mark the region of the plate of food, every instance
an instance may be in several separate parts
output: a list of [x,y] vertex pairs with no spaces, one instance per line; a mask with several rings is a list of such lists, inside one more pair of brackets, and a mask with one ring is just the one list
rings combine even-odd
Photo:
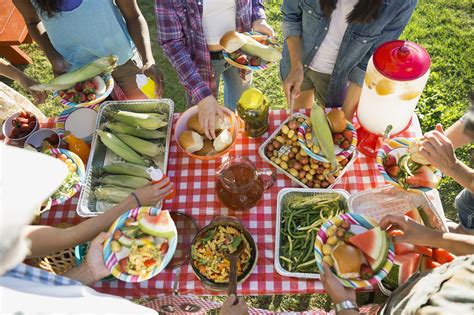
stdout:
[[110,74],[106,74],[102,75],[98,75],[90,79],[77,83],[69,89],[52,92],[54,97],[58,97],[61,103],[71,107],[96,105],[106,99],[112,92],[114,84],[114,80]]
[[266,69],[270,63],[278,62],[281,58],[281,50],[270,36],[261,34],[256,32],[250,32],[240,33],[233,31],[229,31],[223,35],[220,41],[220,45],[224,48],[223,56],[226,61],[233,66],[241,69],[254,71]]
[[218,291],[227,290],[229,281],[230,262],[226,257],[226,253],[231,255],[237,248],[241,242],[245,243],[244,249],[239,258],[237,270],[237,277],[238,283],[243,282],[251,273],[257,262],[257,251],[255,243],[249,232],[244,228],[238,219],[230,217],[216,217],[210,224],[199,231],[192,242],[191,251],[192,268],[196,275],[207,289]]
[[64,149],[58,148],[51,149],[47,149],[44,153],[52,156],[59,159],[67,165],[69,173],[62,186],[50,197],[52,200],[51,206],[57,205],[63,203],[75,195],[81,189],[81,185],[84,183],[85,177],[85,167],[82,161],[78,155],[70,151]]
[[175,224],[167,210],[162,210],[152,207],[141,207],[130,210],[119,217],[112,225],[109,230],[111,237],[105,241],[103,251],[105,264],[115,278],[127,282],[139,282],[147,280],[159,274],[168,264],[172,258],[175,252],[177,244],[177,230]]
[[419,139],[398,138],[394,138],[386,141],[378,151],[376,161],[378,169],[386,181],[395,186],[409,191],[420,192],[427,192],[437,187],[442,175],[441,172],[434,167],[419,154],[418,149]]
[[350,213],[346,213],[335,217],[327,221],[320,229],[317,236],[314,248],[315,256],[318,267],[321,271],[323,261],[329,265],[334,274],[344,286],[355,288],[363,288],[371,286],[376,286],[390,271],[393,265],[394,257],[394,247],[393,243],[385,231],[380,228],[374,221],[362,215]]

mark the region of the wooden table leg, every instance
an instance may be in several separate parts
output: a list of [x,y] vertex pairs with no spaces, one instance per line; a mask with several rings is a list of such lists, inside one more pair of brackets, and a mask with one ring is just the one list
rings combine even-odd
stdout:
[[2,57],[6,59],[10,62],[15,65],[22,64],[30,64],[32,61],[30,57],[17,46],[0,46],[0,57]]

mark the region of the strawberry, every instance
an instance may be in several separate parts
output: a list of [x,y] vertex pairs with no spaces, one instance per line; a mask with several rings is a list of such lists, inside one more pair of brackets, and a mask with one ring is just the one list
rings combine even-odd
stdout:
[[243,65],[247,65],[248,63],[248,59],[246,55],[240,55],[239,57],[235,59],[235,62],[240,64]]
[[87,96],[87,100],[90,101],[92,101],[96,99],[96,95],[94,94],[88,94]]
[[14,138],[18,136],[20,133],[20,128],[16,127],[14,127],[11,131],[9,136],[10,138]]
[[93,82],[91,81],[85,81],[82,85],[82,92],[84,92],[86,94],[94,94],[96,89],[96,88]]
[[370,279],[374,276],[374,272],[373,271],[369,265],[364,263],[365,264],[361,264],[360,270],[360,274],[361,278],[366,280]]
[[29,118],[29,114],[25,111],[20,111],[19,116],[21,118],[29,119],[27,118]]
[[453,255],[448,251],[444,249],[440,248],[435,248],[433,251],[433,260],[436,261],[441,264],[444,264],[453,260],[454,260],[455,256]]
[[82,83],[80,82],[78,83],[76,83],[74,87],[74,90],[78,92],[82,92],[83,88]]
[[261,62],[261,59],[257,57],[252,57],[250,60],[250,65],[253,66],[260,66]]
[[60,90],[59,95],[62,99],[66,99],[67,95],[65,91],[61,91]]
[[84,93],[80,92],[78,92],[74,97],[74,99],[73,97],[75,103],[82,103],[86,101],[87,99],[86,95]]
[[337,145],[339,145],[344,139],[344,138],[343,134],[339,133],[334,133],[333,136],[333,143]]
[[343,142],[339,145],[341,149],[346,150],[350,148],[350,142],[347,140],[343,140],[345,141],[341,141]]
[[72,92],[70,91],[66,93],[66,96],[67,97],[63,98],[70,102],[74,102],[75,92]]
[[400,172],[400,167],[396,165],[395,165],[393,166],[392,166],[386,169],[387,173],[393,178],[397,178]]
[[345,129],[347,130],[344,130],[342,134],[347,141],[352,142],[353,134],[351,130]]
[[55,133],[53,134],[52,135],[48,137],[48,141],[51,145],[56,146],[59,142],[59,138],[57,134]]
[[397,165],[397,160],[395,156],[390,154],[387,154],[384,159],[383,165],[384,165],[386,169]]
[[27,124],[22,124],[20,127],[20,131],[23,132],[25,132],[26,133],[30,131],[29,125],[26,123]]
[[34,121],[30,122],[28,124],[29,129],[32,130],[35,128],[36,124],[36,122]]
[[161,244],[160,248],[160,252],[164,254],[168,251],[169,246],[168,242],[165,242]]

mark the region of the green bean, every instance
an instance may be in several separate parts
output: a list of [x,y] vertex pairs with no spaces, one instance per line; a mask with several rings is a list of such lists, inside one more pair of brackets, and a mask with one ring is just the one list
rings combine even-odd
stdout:
[[288,263],[292,264],[293,262],[291,260],[284,256],[280,256],[280,259],[287,262]]

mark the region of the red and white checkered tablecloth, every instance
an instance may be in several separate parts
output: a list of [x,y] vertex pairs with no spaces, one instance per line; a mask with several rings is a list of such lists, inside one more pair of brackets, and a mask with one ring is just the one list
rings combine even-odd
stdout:
[[[210,161],[201,161],[189,157],[179,149],[173,133],[171,140],[168,168],[168,174],[176,186],[176,197],[172,200],[165,200],[164,209],[183,212],[192,216],[201,227],[209,223],[216,215],[232,215],[239,218],[254,237],[258,250],[258,262],[252,274],[238,289],[239,294],[248,295],[312,293],[323,292],[321,282],[280,276],[274,269],[274,254],[277,195],[281,188],[297,186],[283,174],[278,174],[275,185],[265,192],[261,201],[257,206],[246,212],[234,212],[222,206],[215,195],[215,171],[220,164],[220,160]],[[149,281],[133,284],[116,280],[99,282],[93,287],[102,292],[131,298],[172,294],[176,271],[168,269]],[[334,188],[345,189],[350,193],[354,193],[386,185],[382,176],[378,172],[374,160],[361,154]],[[286,118],[286,111],[270,111],[270,125],[268,133],[256,140],[240,136],[231,154],[245,156],[254,162],[258,168],[272,167],[258,155],[258,148],[263,142]],[[55,207],[41,216],[41,224],[53,225],[62,222],[77,223],[82,220],[76,213],[78,194],[64,204]],[[190,265],[181,266],[177,281],[179,293],[200,295],[215,294],[204,289],[194,274]],[[421,132],[418,121],[414,120],[409,129],[400,136],[413,137]],[[55,119],[50,119],[43,125],[54,128]],[[175,123],[180,114],[174,114]]]

